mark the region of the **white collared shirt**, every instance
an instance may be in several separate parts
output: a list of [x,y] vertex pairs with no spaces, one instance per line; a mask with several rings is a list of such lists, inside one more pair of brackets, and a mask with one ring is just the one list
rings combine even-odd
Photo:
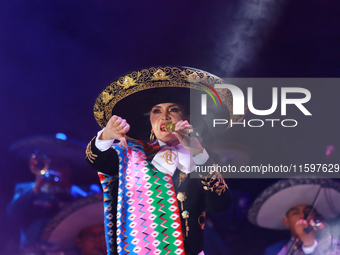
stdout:
[[[176,156],[176,161],[178,160],[176,167],[183,172],[187,173],[187,174],[192,172],[195,170],[195,166],[204,164],[208,160],[209,156],[205,148],[202,153],[195,156],[193,156],[191,152],[187,150],[180,144],[174,147],[168,147],[175,151],[174,152]],[[97,135],[95,142],[95,146],[101,151],[105,151],[109,149],[112,145],[114,143],[114,139],[110,140],[100,140],[99,138],[103,131],[104,130],[100,130]],[[161,157],[164,155],[158,155],[157,157],[158,151],[151,163],[154,164],[158,170],[167,174],[173,175],[174,171],[168,169],[168,167],[163,167],[160,165],[167,165],[159,161],[159,156]],[[167,147],[165,143],[161,141],[158,141],[162,151],[164,154],[164,148]],[[153,160],[156,158],[156,161]]]

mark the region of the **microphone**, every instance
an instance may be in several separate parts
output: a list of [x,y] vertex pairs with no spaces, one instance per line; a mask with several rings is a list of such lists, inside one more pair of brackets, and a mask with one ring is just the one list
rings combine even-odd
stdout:
[[192,129],[187,129],[176,131],[175,130],[175,126],[176,124],[170,121],[169,121],[164,124],[164,128],[167,132],[172,133],[172,132],[176,132],[182,135],[192,137],[199,137],[199,134]]

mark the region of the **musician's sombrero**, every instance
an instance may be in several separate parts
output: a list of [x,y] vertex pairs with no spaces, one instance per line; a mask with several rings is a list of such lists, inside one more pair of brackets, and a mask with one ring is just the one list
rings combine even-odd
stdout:
[[[113,81],[101,92],[96,101],[94,107],[94,116],[99,125],[103,128],[112,115],[118,115],[127,120],[131,127],[128,136],[136,139],[147,140],[150,135],[151,128],[149,122],[145,114],[151,110],[151,107],[157,104],[168,102],[180,104],[186,108],[191,117],[191,124],[196,127],[200,126],[202,130],[204,129],[204,120],[207,122],[216,115],[216,118],[231,119],[236,122],[242,119],[244,115],[232,115],[232,95],[228,89],[214,89],[214,84],[223,84],[224,82],[221,78],[204,71],[187,67],[152,67],[134,71],[121,76]],[[207,94],[208,114],[202,117],[201,112],[201,94]],[[216,106],[212,98],[216,101]],[[208,108],[212,105],[214,107]],[[227,125],[223,128],[226,129]]]
[[[294,206],[303,205],[312,205],[315,199],[315,208],[324,218],[329,219],[335,218],[336,216],[340,215],[340,184],[338,181],[330,179],[306,178],[298,178],[294,179],[285,179],[281,180],[264,190],[261,195],[256,198],[249,212],[248,218],[250,222],[261,227],[273,229],[287,229],[283,222],[283,218],[286,216],[286,212]],[[319,196],[317,194],[320,188]]]
[[66,160],[71,162],[75,166],[83,167],[88,166],[87,162],[84,159],[84,151],[86,148],[86,143],[73,139],[67,138],[64,134],[60,134],[54,135],[35,135],[23,138],[16,141],[10,146],[10,151],[14,153],[24,160],[28,160],[33,153],[39,152],[45,154],[51,161],[56,160]]
[[57,215],[53,217],[47,226],[43,230],[41,239],[45,242],[44,248],[47,250],[60,250],[58,251],[70,250],[76,247],[76,239],[78,235],[82,230],[92,226],[104,224],[103,206],[103,197],[102,193],[97,193],[97,194],[76,200],[76,201],[62,209]]

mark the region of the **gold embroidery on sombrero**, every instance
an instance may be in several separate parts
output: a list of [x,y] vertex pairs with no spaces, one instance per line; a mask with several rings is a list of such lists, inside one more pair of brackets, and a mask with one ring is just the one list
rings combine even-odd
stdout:
[[159,69],[152,75],[154,76],[150,79],[155,80],[168,80],[171,79],[167,76],[165,75],[167,74],[160,69]]
[[[94,115],[99,125],[103,128],[105,127],[107,122],[112,117],[112,110],[119,101],[128,96],[137,92],[153,88],[170,87],[187,88],[200,90],[201,89],[206,89],[205,84],[212,86],[215,84],[222,84],[225,82],[220,78],[204,71],[180,67],[151,67],[153,68],[144,69],[127,74],[112,82],[106,87],[97,99],[94,108]],[[231,113],[232,111],[232,97],[231,93],[222,93],[218,91],[220,97]],[[235,121],[235,117],[231,114],[231,118]],[[241,116],[237,116],[238,119]]]
[[106,92],[103,92],[102,95],[102,99],[104,103],[107,103],[115,96]]
[[117,84],[120,86],[124,87],[124,89],[127,89],[131,87],[132,86],[138,85],[133,78],[129,77],[130,76],[125,76],[122,83],[119,81],[117,81]]

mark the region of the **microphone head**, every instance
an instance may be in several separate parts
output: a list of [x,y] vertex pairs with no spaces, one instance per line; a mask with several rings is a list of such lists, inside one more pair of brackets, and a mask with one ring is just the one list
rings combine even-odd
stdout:
[[164,124],[164,128],[167,132],[171,133],[175,131],[175,123],[174,123],[170,121],[169,121]]

